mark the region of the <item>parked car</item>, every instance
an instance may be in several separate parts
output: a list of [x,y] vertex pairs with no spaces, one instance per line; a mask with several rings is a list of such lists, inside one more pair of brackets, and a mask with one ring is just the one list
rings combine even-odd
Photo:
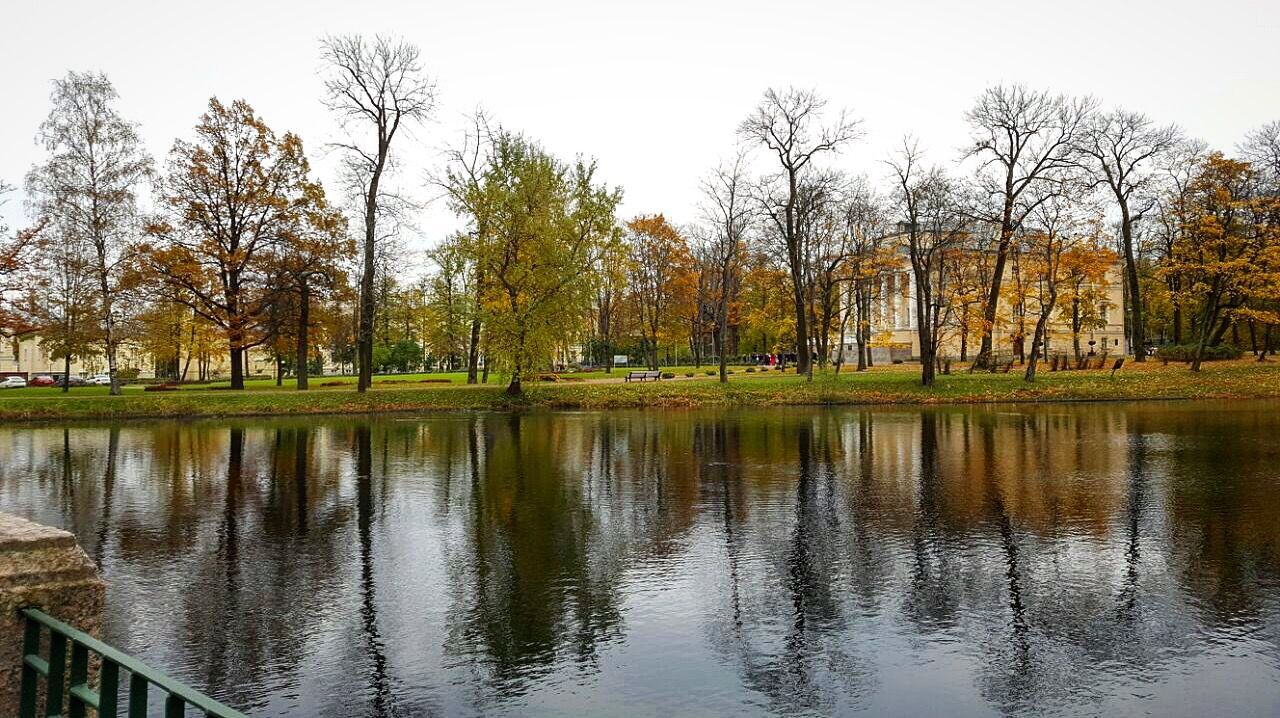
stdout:
[[77,376],[70,376],[65,378],[61,377],[56,379],[56,385],[60,387],[66,385],[66,386],[75,387],[85,386],[89,384],[84,378]]
[[54,386],[58,383],[52,376],[46,375],[39,375],[32,378],[28,383],[29,386],[36,387],[49,387]]
[[105,386],[109,386],[111,382],[109,374],[100,374],[89,377],[86,382],[90,385]]
[[9,376],[0,381],[0,389],[17,388],[23,388],[27,386],[25,378],[18,376]]

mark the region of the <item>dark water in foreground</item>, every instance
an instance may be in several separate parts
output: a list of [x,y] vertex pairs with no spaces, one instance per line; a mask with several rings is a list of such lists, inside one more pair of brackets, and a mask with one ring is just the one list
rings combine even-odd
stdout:
[[109,581],[106,640],[254,716],[585,715],[1092,715],[1280,715],[1280,404],[1178,404],[919,410],[836,409],[475,415],[0,428],[0,509],[72,530]]

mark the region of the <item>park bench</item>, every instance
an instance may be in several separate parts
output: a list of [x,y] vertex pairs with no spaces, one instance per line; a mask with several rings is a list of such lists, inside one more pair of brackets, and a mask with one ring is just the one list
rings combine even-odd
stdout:
[[649,380],[658,381],[661,375],[659,371],[653,370],[646,370],[642,371],[629,371],[624,380],[625,382],[638,381],[644,381]]

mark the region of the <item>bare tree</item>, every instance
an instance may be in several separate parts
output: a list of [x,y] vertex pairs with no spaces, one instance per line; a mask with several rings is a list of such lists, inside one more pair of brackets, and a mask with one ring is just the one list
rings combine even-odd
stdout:
[[[337,116],[350,137],[348,142],[337,144],[346,151],[349,165],[358,179],[365,231],[362,248],[363,268],[360,287],[359,322],[357,341],[358,391],[365,392],[371,385],[374,313],[376,309],[374,281],[378,227],[385,191],[383,183],[391,162],[391,144],[403,126],[428,120],[435,107],[435,86],[422,70],[419,48],[406,42],[376,36],[371,43],[359,35],[326,37],[322,42],[322,56],[328,68],[325,84],[327,105]],[[355,134],[371,134],[373,143],[357,141]]]
[[1280,191],[1280,121],[1273,121],[1248,133],[1239,150],[1242,158],[1250,162],[1263,173],[1265,178],[1272,186],[1272,191]]
[[1069,99],[1065,96],[1030,90],[1020,85],[992,87],[985,91],[965,116],[972,130],[973,144],[964,157],[978,159],[977,182],[983,196],[982,205],[975,208],[975,217],[998,226],[994,264],[984,308],[981,348],[975,362],[985,365],[991,358],[993,333],[1005,267],[1015,233],[1035,206],[1034,201],[1028,201],[1029,191],[1041,184],[1059,181],[1059,175],[1077,164],[1076,144],[1096,103],[1092,98]]
[[796,322],[797,372],[812,375],[809,345],[809,315],[805,249],[802,243],[800,197],[803,178],[815,157],[838,151],[841,146],[859,137],[859,123],[842,112],[831,125],[820,125],[827,102],[811,90],[790,88],[780,93],[770,88],[756,109],[739,127],[740,136],[763,145],[776,155],[779,172],[767,179],[760,198],[764,212],[776,226],[778,236],[783,240],[791,284]]
[[887,227],[884,200],[864,181],[856,181],[843,201],[844,230],[849,254],[847,273],[849,280],[845,287],[839,330],[839,348],[835,365],[837,374],[844,361],[845,333],[850,318],[854,320],[857,351],[857,371],[868,369],[870,356],[870,313],[879,275],[891,262],[891,250],[886,250]]
[[121,298],[129,247],[139,229],[136,192],[152,173],[152,165],[133,124],[123,119],[112,106],[119,97],[109,80],[102,74],[69,72],[65,78],[54,82],[50,115],[40,126],[38,139],[49,153],[45,163],[32,168],[27,177],[27,187],[33,210],[59,228],[58,236],[87,244],[92,256],[90,271],[95,282],[99,332],[110,378],[112,395],[121,393],[117,370],[117,350],[120,342]]
[[703,213],[710,230],[705,238],[702,254],[707,257],[715,276],[714,310],[715,328],[715,345],[719,360],[719,379],[721,383],[727,383],[727,346],[726,339],[730,302],[739,284],[746,236],[754,217],[754,211],[749,200],[746,173],[746,154],[740,150],[730,163],[719,166],[703,183]]
[[1105,186],[1113,196],[1120,214],[1119,225],[1125,261],[1131,349],[1137,362],[1145,361],[1145,333],[1141,286],[1139,282],[1135,227],[1156,204],[1149,188],[1159,176],[1153,170],[1160,157],[1179,142],[1179,133],[1174,126],[1157,126],[1144,114],[1116,109],[1093,117],[1079,144],[1080,150],[1089,158],[1095,186]]
[[825,366],[829,355],[830,338],[839,312],[841,290],[851,278],[848,272],[852,255],[848,234],[844,230],[844,198],[851,190],[850,180],[842,173],[826,171],[811,174],[802,184],[799,216],[806,271],[806,304],[809,309],[810,353],[818,355],[818,365]]
[[920,348],[922,386],[934,386],[938,345],[950,303],[943,301],[946,278],[945,254],[959,246],[967,235],[964,211],[950,180],[940,168],[922,166],[923,154],[914,139],[904,138],[902,148],[897,157],[888,161],[896,181],[896,204],[900,222],[906,235],[913,280],[917,335]]

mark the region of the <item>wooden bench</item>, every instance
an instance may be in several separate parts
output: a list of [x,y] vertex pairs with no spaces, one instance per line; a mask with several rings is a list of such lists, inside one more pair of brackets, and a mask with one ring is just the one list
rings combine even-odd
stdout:
[[644,371],[629,371],[624,380],[625,382],[650,380],[657,381],[660,379],[661,375],[660,371],[652,370]]

